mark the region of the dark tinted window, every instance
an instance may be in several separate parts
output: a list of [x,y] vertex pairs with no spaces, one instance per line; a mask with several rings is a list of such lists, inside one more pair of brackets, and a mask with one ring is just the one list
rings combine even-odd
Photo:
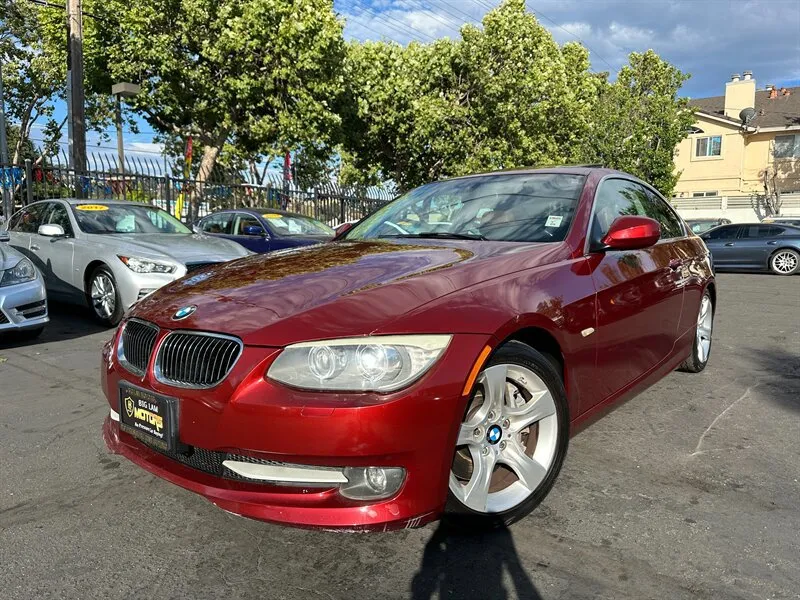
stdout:
[[706,239],[716,240],[719,239],[732,239],[736,238],[739,227],[734,225],[729,227],[720,227],[702,236]]
[[64,231],[69,236],[73,236],[73,232],[66,207],[59,203],[53,203],[52,208],[46,220],[47,224],[60,225]]
[[13,231],[25,233],[36,233],[40,225],[42,224],[47,211],[50,207],[50,203],[39,203],[31,205],[22,211],[18,218],[9,229]]
[[232,230],[233,213],[219,213],[205,218],[201,221],[200,226],[201,231],[212,234],[231,234]]
[[741,237],[749,239],[760,238],[770,238],[779,235],[783,232],[783,228],[775,226],[763,225],[752,225],[743,227]]
[[246,227],[255,227],[260,228],[263,232],[263,227],[256,217],[248,213],[237,213],[234,222],[234,235],[241,236],[246,235],[245,230]]
[[598,189],[595,202],[592,238],[596,241],[603,240],[614,220],[621,216],[638,216],[647,217],[657,220],[661,226],[661,239],[682,236],[683,231],[679,221],[663,202],[655,203],[651,192],[642,186],[632,181],[620,179],[610,179],[603,182]]

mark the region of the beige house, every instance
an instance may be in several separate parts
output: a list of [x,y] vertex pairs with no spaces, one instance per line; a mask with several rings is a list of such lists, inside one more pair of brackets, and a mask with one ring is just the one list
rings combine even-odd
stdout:
[[689,103],[697,110],[696,122],[691,134],[676,146],[675,167],[681,174],[675,193],[678,203],[688,205],[687,200],[708,197],[741,197],[764,191],[763,175],[777,173],[775,180],[783,193],[800,193],[800,87],[778,89],[773,86],[758,91],[751,72],[745,72],[743,76],[735,75],[726,83],[724,96],[695,99]]

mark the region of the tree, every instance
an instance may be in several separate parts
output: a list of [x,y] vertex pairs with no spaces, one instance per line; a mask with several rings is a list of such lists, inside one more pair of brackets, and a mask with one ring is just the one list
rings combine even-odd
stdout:
[[574,161],[582,152],[577,142],[586,138],[594,99],[600,82],[588,72],[588,53],[576,43],[559,48],[547,30],[525,9],[524,0],[507,0],[484,17],[482,29],[467,24],[461,29],[461,41],[440,40],[430,44],[412,43],[404,48],[388,41],[348,45],[347,79],[353,92],[354,112],[349,115],[346,149],[352,152],[359,169],[391,179],[403,190],[433,179],[470,172]]
[[763,193],[753,195],[752,200],[753,207],[760,219],[771,216],[779,215],[782,207],[783,201],[781,194],[781,189],[780,172],[776,165],[764,169],[759,173],[763,186]]
[[686,100],[678,97],[678,91],[689,76],[663,60],[652,49],[642,53],[630,53],[629,64],[621,69],[615,82],[602,84],[596,104],[592,126],[584,145],[584,161],[597,162],[608,167],[626,171],[652,184],[669,198],[680,175],[674,168],[674,151],[679,141],[686,137],[695,117]]
[[197,176],[201,182],[207,180],[227,143],[233,144],[240,155],[279,154],[310,140],[325,139],[335,135],[341,121],[333,109],[344,84],[340,73],[344,49],[342,26],[333,13],[332,0],[156,0],[84,0],[85,10],[105,17],[109,20],[95,20],[87,35],[87,83],[92,90],[108,92],[112,81],[140,81],[143,91],[128,102],[158,133],[183,139],[191,135],[202,150]]
[[40,128],[45,152],[56,150],[66,119],[54,119],[54,102],[64,99],[66,71],[64,61],[46,49],[43,43],[44,26],[38,7],[26,2],[4,2],[0,9],[0,58],[3,62],[3,76],[6,116],[13,126],[9,125],[9,158],[13,164],[18,164],[26,158],[31,158],[31,133],[35,127]]

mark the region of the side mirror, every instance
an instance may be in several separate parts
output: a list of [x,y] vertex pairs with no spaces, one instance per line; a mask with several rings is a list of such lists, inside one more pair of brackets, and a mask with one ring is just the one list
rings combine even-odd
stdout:
[[43,236],[50,237],[64,237],[65,233],[63,228],[61,225],[53,224],[47,224],[45,225],[41,225],[38,229],[38,234]]
[[354,224],[353,223],[345,222],[337,227],[335,230],[335,237],[337,238],[341,236],[352,228]]
[[7,242],[11,241],[10,240],[10,234],[6,231],[0,231],[0,243]]
[[660,239],[660,224],[652,218],[637,216],[620,216],[612,224],[607,234],[601,242],[606,249],[619,250],[632,250],[645,248],[654,245]]
[[245,226],[243,229],[243,235],[248,236],[265,236],[266,234],[265,230],[259,226]]

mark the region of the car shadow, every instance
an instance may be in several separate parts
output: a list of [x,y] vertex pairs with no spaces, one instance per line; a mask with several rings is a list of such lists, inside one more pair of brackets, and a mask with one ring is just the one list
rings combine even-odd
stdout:
[[55,302],[48,302],[48,309],[50,321],[46,326],[42,334],[37,338],[32,339],[23,333],[11,332],[0,334],[0,348],[17,348],[64,341],[83,337],[99,333],[108,332],[109,337],[113,329],[100,325],[93,320],[90,310],[85,307]]
[[742,353],[750,358],[757,368],[755,377],[759,384],[765,386],[768,392],[766,396],[772,401],[780,406],[795,410],[800,412],[800,348],[796,344],[794,350],[790,347],[786,350],[773,347],[768,349],[751,349]]
[[[496,529],[475,533],[467,533],[467,527],[451,517],[442,519],[424,549],[421,567],[412,580],[411,600],[426,600],[450,598],[461,600],[497,600],[516,597],[521,600],[538,600],[542,599],[526,572],[517,554],[511,533],[504,524],[499,523]],[[510,582],[512,589],[507,589],[505,582]]]

